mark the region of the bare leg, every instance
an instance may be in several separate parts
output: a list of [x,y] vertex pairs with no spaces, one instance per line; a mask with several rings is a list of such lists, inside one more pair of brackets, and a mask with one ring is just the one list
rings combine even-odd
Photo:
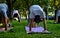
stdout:
[[1,28],[5,28],[5,21],[3,17],[2,19],[2,24]]
[[58,17],[56,17],[56,21],[58,24]]
[[2,25],[3,23],[2,27],[5,28],[6,32],[7,30],[7,19],[6,18],[2,18]]
[[20,17],[18,17],[18,21],[20,22]]
[[32,23],[34,23],[34,19],[30,19],[29,31],[31,31],[31,27],[32,28],[34,24]]
[[7,32],[8,24],[9,26],[8,22],[10,22],[8,20],[10,19],[6,18],[5,19],[5,29]]
[[46,25],[46,20],[47,19],[43,18],[44,30],[44,31],[47,30]]

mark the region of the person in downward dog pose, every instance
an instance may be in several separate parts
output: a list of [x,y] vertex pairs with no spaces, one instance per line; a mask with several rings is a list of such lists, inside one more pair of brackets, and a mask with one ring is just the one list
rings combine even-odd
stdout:
[[37,27],[34,25],[37,25],[35,24],[41,22],[41,18],[42,19],[44,26],[44,31],[42,32],[48,32],[46,28],[46,17],[44,12],[42,8],[38,5],[32,5],[29,10],[30,12],[29,16],[30,20],[29,18],[30,22],[29,25],[29,29],[30,27],[29,32],[33,32],[31,30],[32,27]]
[[2,2],[0,2],[0,17],[2,18],[2,22],[3,26],[2,24],[1,28],[5,28],[6,32],[7,30],[7,29],[10,24],[9,18],[7,14],[10,13],[6,11],[8,11],[8,8],[7,4],[6,4]]
[[12,18],[18,18],[18,22],[20,22],[20,14],[19,14],[17,9],[13,11]]

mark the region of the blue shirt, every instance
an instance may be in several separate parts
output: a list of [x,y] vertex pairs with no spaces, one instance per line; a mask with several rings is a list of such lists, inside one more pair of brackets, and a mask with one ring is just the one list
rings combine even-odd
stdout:
[[7,17],[7,13],[8,7],[5,3],[0,3],[0,12],[3,11],[4,16]]

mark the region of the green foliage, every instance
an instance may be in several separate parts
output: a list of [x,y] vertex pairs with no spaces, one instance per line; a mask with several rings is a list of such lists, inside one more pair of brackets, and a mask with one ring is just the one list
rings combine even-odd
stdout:
[[[56,9],[60,7],[60,0],[10,0],[11,6],[12,6],[11,9],[12,11],[14,7],[15,10],[16,8],[23,12],[26,12],[23,10],[28,10],[31,5],[36,4],[40,5],[40,6],[46,10],[49,9],[49,11],[52,11]],[[0,0],[1,1],[7,1],[5,0]],[[49,8],[50,5],[51,8]],[[54,7],[55,9],[53,9]],[[15,2],[14,3],[14,1],[15,1]],[[57,2],[56,3],[56,1],[57,1]],[[56,4],[57,4],[57,5],[56,6]],[[24,14],[23,13],[23,15],[24,15]]]

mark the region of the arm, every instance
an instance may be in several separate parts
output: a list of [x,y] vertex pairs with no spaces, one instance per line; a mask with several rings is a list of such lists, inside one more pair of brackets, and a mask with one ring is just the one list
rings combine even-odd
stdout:
[[48,30],[46,28],[46,19],[45,12],[42,11],[41,16],[41,18],[43,18],[44,30]]
[[46,18],[43,18],[44,30],[47,30],[46,25]]
[[30,32],[32,27],[32,26],[34,22],[33,19],[30,19],[29,30]]

